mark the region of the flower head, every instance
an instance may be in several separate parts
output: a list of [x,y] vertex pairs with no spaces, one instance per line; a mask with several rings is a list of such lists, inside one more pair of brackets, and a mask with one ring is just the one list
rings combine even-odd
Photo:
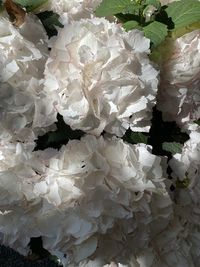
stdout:
[[117,135],[121,137],[129,126],[132,130],[139,131],[148,131],[150,127],[151,111],[154,104],[157,90],[158,78],[157,80],[158,73],[149,61],[148,56],[150,40],[144,37],[142,31],[134,30],[127,33],[117,24],[111,23],[104,19],[94,18],[69,23],[59,31],[58,36],[53,44],[51,53],[46,65],[45,74],[45,83],[47,92],[58,93],[60,101],[57,107],[58,111],[64,118],[65,122],[73,128],[77,128],[93,134],[98,135],[104,130]]
[[[52,253],[57,255],[62,259],[62,255],[67,254],[65,260],[76,264],[82,260],[86,259],[93,255],[107,263],[114,258],[120,262],[123,256],[128,255],[134,251],[138,251],[149,242],[150,237],[154,236],[156,232],[166,227],[168,221],[171,213],[171,201],[163,183],[162,171],[159,158],[151,154],[149,147],[142,145],[131,146],[116,138],[110,139],[96,138],[92,136],[87,136],[78,141],[71,141],[58,152],[55,156],[50,159],[49,164],[41,183],[47,189],[43,191],[40,190],[39,184],[34,186],[34,192],[36,192],[51,205],[51,210],[43,211],[43,215],[38,218],[38,226],[42,234],[44,247]],[[133,241],[136,245],[133,249],[132,245]],[[156,226],[156,231],[152,229]]]
[[200,92],[199,94],[200,81],[200,30],[195,30],[180,37],[174,41],[171,41],[171,45],[169,42],[170,49],[166,58],[161,63],[161,80],[160,87],[158,93],[158,109],[162,111],[164,119],[170,121],[174,120],[182,127],[186,127],[187,129],[187,124],[200,118]]
[[194,265],[189,266],[194,266],[198,265],[199,261],[200,249],[199,251],[200,243],[199,227],[200,209],[199,205],[200,201],[200,160],[199,162],[200,154],[200,127],[196,131],[191,131],[190,135],[190,139],[185,143],[181,154],[175,154],[169,163],[172,170],[172,176],[175,180],[177,188],[175,192],[176,205],[175,206],[175,213],[178,218],[183,229],[184,235],[184,239],[188,244],[188,259],[191,258]]
[[[83,260],[89,260],[91,255],[100,259],[103,264],[111,262],[113,258],[118,262],[130,254],[136,253],[150,242],[148,241],[158,232],[165,228],[171,215],[171,201],[165,187],[164,180],[160,163],[160,158],[151,154],[150,147],[143,145],[129,145],[116,138],[110,139],[96,138],[92,136],[85,136],[79,141],[71,141],[59,151],[52,149],[33,152],[26,147],[27,151],[23,151],[23,146],[18,145],[9,147],[1,155],[0,161],[2,170],[0,174],[1,207],[0,212],[0,231],[3,235],[3,243],[12,247],[23,253],[27,252],[27,245],[31,237],[38,236],[42,237],[44,247],[63,260],[66,253],[65,259],[67,263],[77,264]],[[5,158],[10,159],[10,163],[5,162]],[[10,150],[14,152],[11,156]]]
[[47,44],[47,37],[44,29],[41,23],[34,17],[27,15],[25,23],[18,29],[11,24],[7,18],[2,17],[0,20],[0,62],[1,66],[0,77],[0,116],[1,120],[0,125],[0,136],[5,136],[5,131],[14,139],[23,141],[32,139],[35,139],[37,134],[44,132],[47,128],[55,122],[57,113],[54,108],[53,104],[55,100],[51,99],[42,91],[42,82],[44,67],[48,53]]

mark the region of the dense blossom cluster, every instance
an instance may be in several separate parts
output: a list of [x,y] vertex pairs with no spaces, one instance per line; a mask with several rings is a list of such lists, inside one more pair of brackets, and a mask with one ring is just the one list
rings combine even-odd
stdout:
[[182,127],[187,128],[188,123],[192,121],[198,120],[200,117],[200,78],[200,30],[194,30],[171,42],[169,51],[161,65],[161,78],[160,89],[158,95],[158,107],[163,113],[163,118],[170,121],[174,120]]
[[[41,237],[44,248],[60,259],[64,266],[73,267],[189,267],[200,266],[200,181],[200,127],[192,122],[200,118],[200,96],[199,92],[200,80],[200,30],[188,33],[174,41],[167,57],[163,57],[160,68],[149,59],[150,47],[150,40],[138,29],[126,32],[119,23],[96,17],[94,11],[101,1],[97,0],[49,0],[34,12],[53,11],[60,15],[63,28],[57,28],[58,34],[49,40],[42,24],[36,15],[26,14],[24,23],[19,27],[15,27],[10,21],[8,15],[2,12],[0,18],[0,219],[0,243],[11,247],[26,256],[29,251],[28,245],[32,237]],[[156,103],[163,114],[165,120],[174,120],[190,134],[189,139],[184,145],[181,153],[175,154],[169,162],[164,157],[153,155],[151,146],[140,143],[135,145],[129,144],[121,138],[128,129],[137,132],[149,132],[151,126],[152,110]],[[58,115],[62,115],[65,123],[75,130],[82,130],[85,135],[79,140],[72,140],[58,149],[49,147],[43,150],[37,150],[36,140],[39,136],[56,129],[56,122]],[[170,167],[171,181],[167,178]],[[173,183],[175,191],[170,190]]]
[[57,108],[59,113],[63,115],[64,121],[73,128],[80,129],[93,134],[98,135],[104,131],[121,136],[122,136],[129,127],[133,130],[138,131],[148,131],[150,127],[151,111],[155,103],[158,81],[158,71],[153,67],[148,58],[150,40],[144,37],[142,32],[135,30],[127,33],[118,25],[110,22],[104,19],[95,18],[66,24],[64,28],[59,31],[58,36],[53,44],[51,53],[46,65],[45,74],[45,83],[47,91],[53,91],[57,92],[59,96],[59,100]]
[[[41,23],[35,17],[27,16],[26,22],[19,30],[14,27],[7,17],[0,17],[0,62],[1,66],[0,73],[0,120],[0,136],[5,136],[23,141],[36,138],[35,134],[43,133],[48,126],[52,125],[56,120],[57,113],[53,104],[54,100],[48,97],[48,95],[44,93],[42,82],[44,67],[48,54],[47,39],[46,33]],[[31,33],[34,32],[34,37]]]
[[176,183],[188,184],[187,186],[183,186],[178,189],[175,196],[176,198],[175,213],[177,217],[180,221],[180,228],[182,232],[183,242],[185,242],[185,253],[188,267],[189,266],[198,266],[200,259],[200,237],[199,233],[200,195],[200,154],[200,128],[198,127],[196,131],[191,131],[190,135],[190,139],[186,142],[182,150],[182,154],[175,154],[173,158],[171,159],[169,164],[172,170],[172,176],[176,181]]
[[[109,260],[117,256],[118,252],[129,253],[136,252],[149,242],[149,237],[155,235],[154,226],[158,225],[156,231],[161,231],[165,224],[161,225],[164,217],[165,223],[170,220],[171,210],[171,201],[165,187],[160,158],[151,154],[149,147],[142,144],[131,146],[116,138],[110,139],[98,138],[88,135],[78,141],[71,141],[59,151],[52,149],[48,149],[43,151],[31,152],[31,147],[25,147],[20,144],[3,146],[1,154],[1,217],[0,230],[4,235],[3,239],[4,243],[23,252],[31,236],[42,236],[44,247],[54,254],[68,252],[66,262],[78,262],[92,255],[101,255],[101,260]],[[108,242],[107,254],[101,250],[105,247]],[[20,219],[19,221],[10,221],[12,217]],[[132,242],[137,244],[132,252]],[[123,236],[128,236],[126,243]],[[28,229],[22,232],[22,227]],[[115,250],[110,249],[114,246]]]

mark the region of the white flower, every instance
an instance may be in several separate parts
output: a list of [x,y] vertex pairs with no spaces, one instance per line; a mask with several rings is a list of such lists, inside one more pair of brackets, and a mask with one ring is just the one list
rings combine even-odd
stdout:
[[[100,260],[102,266],[114,260],[120,262],[131,254],[136,253],[149,243],[156,233],[161,231],[166,227],[171,215],[171,201],[165,187],[160,164],[160,158],[151,154],[150,147],[141,144],[136,146],[125,144],[121,139],[98,139],[93,136],[86,136],[80,140],[71,141],[59,151],[52,149],[42,151],[32,152],[32,147],[5,143],[0,156],[0,165],[1,169],[0,176],[0,224],[1,242],[25,254],[27,253],[27,245],[31,237],[41,236],[45,248],[60,258],[62,262],[67,264],[71,263],[76,265],[83,260],[89,260],[91,255]],[[136,244],[133,249],[132,243]]]
[[[194,267],[199,265],[199,261],[194,262],[191,255],[191,245],[185,237],[185,233],[190,229],[185,230],[177,219],[173,219],[165,230],[160,232],[151,242],[148,247],[143,247],[137,254],[133,253],[130,258],[124,257],[123,264],[115,262],[111,262],[111,264],[104,265],[100,259],[96,259],[92,261],[84,261],[79,264],[78,267],[140,267],[166,267],[170,266],[185,267]],[[78,265],[67,265],[65,266],[74,267]]]
[[60,15],[63,15],[63,13],[66,13],[69,18],[77,20],[81,18],[90,18],[94,12],[95,10],[102,0],[48,0],[41,6],[35,10],[33,11],[37,13],[45,11],[50,10]]
[[190,181],[191,182],[190,186],[194,185],[194,181],[198,182],[199,173],[198,173],[200,166],[199,160],[200,154],[200,127],[198,127],[196,131],[191,131],[190,135],[190,139],[185,143],[182,152],[182,154],[175,154],[173,158],[170,162],[170,165],[173,171],[173,175],[177,178],[182,181],[183,180],[187,177]]
[[53,105],[54,100],[42,92],[42,86],[37,79],[33,78],[26,83],[26,88],[21,87],[14,87],[5,82],[0,84],[1,89],[0,94],[0,112],[1,124],[0,135],[3,139],[6,131],[12,139],[23,141],[30,141],[36,139],[36,136],[44,133],[50,129],[53,129],[51,125],[56,121],[56,112]]
[[40,80],[43,76],[43,71],[46,58],[48,54],[47,43],[47,36],[43,27],[41,23],[33,17],[26,16],[26,20],[20,29],[16,29],[12,24],[7,18],[1,17],[0,22],[0,61],[2,66],[0,76],[2,82],[9,82],[10,85],[14,86],[18,86],[23,85],[24,82],[29,80],[33,77]]
[[[0,241],[1,243],[14,249],[24,255],[27,255],[29,250],[28,244],[31,237],[36,237],[41,236],[40,227],[38,226],[37,219],[43,212],[47,212],[48,209],[54,209],[55,213],[55,206],[51,205],[46,201],[40,197],[40,194],[45,192],[47,189],[41,179],[44,174],[50,158],[54,156],[57,151],[52,149],[46,149],[45,151],[33,152],[34,147],[34,143],[24,143],[26,144],[4,141],[0,141],[0,219]],[[61,221],[57,221],[58,226]]]
[[25,158],[27,158],[26,154],[30,153],[34,148],[35,143],[28,143],[24,144],[18,143],[9,142],[2,140],[0,142],[0,172],[6,171],[10,168],[12,168],[18,164],[23,162]]
[[46,95],[43,91],[42,81],[44,68],[48,52],[46,40],[47,38],[45,31],[41,23],[35,17],[31,17],[27,15],[26,20],[20,29],[16,29],[9,21],[7,18],[0,18],[0,62],[1,66],[0,75],[0,116],[1,120],[0,125],[0,137],[5,136],[5,131],[15,139],[24,141],[25,140],[36,139],[35,135],[43,132],[47,130],[49,126],[53,124],[56,120],[56,113],[54,106],[55,100]]
[[182,127],[187,124],[200,118],[200,91],[199,93],[200,82],[200,30],[196,30],[182,36],[174,41],[170,41],[168,49],[166,46],[165,48],[168,54],[161,64],[161,81],[159,90],[158,95],[158,109],[163,112],[163,118],[170,121],[174,120]]
[[191,251],[191,245],[186,236],[186,234],[189,229],[185,226],[183,227],[180,222],[178,217],[175,217],[170,223],[167,229],[161,232],[156,237],[153,241],[149,247],[145,252],[140,258],[140,263],[142,262],[144,263],[138,266],[146,266],[145,263],[147,262],[149,263],[148,267],[152,267],[156,266],[161,267],[173,266],[182,267],[186,267],[190,266],[193,267],[198,266],[198,262],[195,263],[192,258]]
[[93,19],[83,20],[69,24],[59,31],[58,35],[53,45],[50,57],[47,62],[45,72],[45,83],[47,92],[53,92],[58,94],[60,98],[60,102],[57,107],[60,114],[63,115],[65,122],[73,128],[77,128],[93,134],[98,135],[104,130],[117,135],[122,136],[129,127],[135,131],[148,131],[150,127],[151,112],[155,101],[158,81],[157,77],[158,73],[151,64],[148,58],[149,46],[150,40],[144,37],[142,31],[134,30],[127,33],[118,25],[111,23],[104,19],[95,18]]
[[[184,229],[185,233],[185,240],[189,245],[189,251],[190,257],[193,261],[193,265],[187,265],[190,266],[198,266],[200,262],[200,236],[199,231],[200,209],[199,202],[200,204],[200,160],[200,128],[195,131],[190,132],[190,139],[185,143],[181,154],[175,154],[169,164],[172,170],[172,177],[176,180],[177,188],[175,192],[175,201],[176,199],[175,212],[176,215],[179,219],[181,224]],[[185,180],[185,186],[179,186],[180,182],[184,183]]]
[[34,147],[34,144],[28,143],[24,144],[1,141],[0,144],[0,212],[0,239],[3,244],[11,247],[23,254],[27,254],[28,250],[28,244],[30,241],[30,237],[39,236],[40,234],[34,224],[34,222],[31,216],[31,208],[34,212],[34,207],[39,199],[35,198],[33,192],[33,188],[31,184],[34,180],[35,183],[41,177],[36,172],[42,170],[40,164],[35,165],[35,171],[34,170],[31,164],[35,164],[32,158],[32,151]]
[[[105,264],[115,258],[129,253],[133,250],[137,251],[149,242],[149,238],[154,235],[155,232],[165,228],[171,213],[171,201],[167,193],[163,182],[162,171],[160,164],[160,159],[149,152],[150,148],[143,145],[131,146],[118,139],[106,140],[102,138],[97,139],[92,136],[87,136],[78,141],[71,141],[65,146],[50,160],[48,168],[40,183],[35,185],[33,192],[49,202],[50,208],[41,212],[39,218],[37,218],[38,228],[41,233],[44,247],[53,254],[59,256],[61,260],[67,264],[71,262],[76,264],[94,254],[95,257],[100,257]],[[138,244],[132,249],[132,241]],[[156,225],[156,231],[152,229]],[[66,253],[66,257],[61,257]]]

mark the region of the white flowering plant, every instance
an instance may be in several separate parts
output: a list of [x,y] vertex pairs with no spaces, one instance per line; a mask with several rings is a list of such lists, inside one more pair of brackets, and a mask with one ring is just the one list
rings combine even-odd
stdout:
[[149,0],[0,0],[0,257],[2,246],[10,247],[24,256],[19,260],[28,267],[31,260],[35,266],[46,266],[45,260],[50,261],[48,266],[79,267],[195,267],[200,265],[200,114],[200,1],[196,0],[164,1]]

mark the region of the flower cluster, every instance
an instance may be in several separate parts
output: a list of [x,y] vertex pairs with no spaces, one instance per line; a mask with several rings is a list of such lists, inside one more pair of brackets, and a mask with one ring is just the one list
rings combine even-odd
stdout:
[[163,61],[161,65],[161,80],[160,87],[158,95],[158,107],[163,113],[163,119],[171,121],[175,120],[181,127],[188,128],[188,123],[200,119],[200,91],[199,93],[200,81],[199,77],[200,75],[200,30],[195,30],[182,36],[178,38],[170,43],[170,48],[166,57]]
[[[20,144],[7,146],[3,151],[1,155],[1,218],[0,231],[5,235],[7,245],[19,250],[23,253],[23,246],[28,243],[30,236],[41,235],[44,247],[54,254],[67,254],[67,262],[78,262],[94,254],[106,262],[114,257],[121,251],[127,254],[138,251],[148,243],[149,236],[156,235],[152,233],[163,229],[163,217],[165,222],[169,221],[171,213],[171,201],[164,184],[160,158],[151,154],[150,147],[141,144],[132,146],[116,138],[111,139],[97,138],[89,135],[84,137],[79,141],[71,141],[59,151],[51,149],[34,152],[26,151]],[[22,218],[17,222],[8,222],[14,216]],[[107,242],[108,244],[107,253],[103,251]],[[5,149],[8,151],[6,157],[9,161],[5,162]],[[28,227],[26,232],[22,231],[22,227]],[[157,225],[157,231],[151,229]],[[132,249],[133,242],[137,245]],[[126,235],[128,240],[123,240]],[[114,245],[115,251],[111,250]],[[15,235],[15,240],[11,234]]]
[[48,126],[52,125],[56,120],[57,113],[53,104],[53,99],[50,98],[44,93],[42,83],[44,67],[48,54],[47,40],[47,36],[41,23],[35,17],[27,16],[26,22],[19,30],[14,27],[9,20],[5,17],[0,18],[0,62],[1,66],[0,75],[0,119],[0,136],[7,136],[8,139],[12,138],[23,141],[32,140],[36,138],[35,134],[43,133]]
[[158,83],[158,72],[149,61],[148,56],[150,41],[144,37],[143,33],[137,30],[133,30],[127,33],[118,25],[110,22],[104,19],[94,18],[67,23],[59,32],[57,37],[52,45],[50,57],[46,63],[45,74],[45,78],[46,92],[51,91],[56,92],[59,96],[58,112],[62,115],[66,123],[75,128],[97,135],[101,134],[103,130],[121,137],[129,127],[135,131],[148,131],[150,127],[151,113],[152,108],[155,104],[156,95]]
[[[176,181],[177,187],[175,194],[176,203],[175,208],[175,213],[177,217],[180,221],[180,229],[182,237],[182,242],[184,242],[185,253],[187,262],[188,262],[187,266],[194,266],[198,265],[200,257],[199,217],[200,207],[199,205],[200,201],[200,160],[199,162],[200,154],[200,127],[195,131],[190,132],[190,138],[185,144],[182,150],[182,154],[176,153],[172,159],[171,159],[169,164],[172,170],[172,178]],[[184,247],[182,246],[180,250]]]
[[[32,237],[41,237],[44,248],[58,257],[65,267],[144,267],[189,266],[194,267],[200,265],[199,205],[200,182],[200,127],[193,122],[200,118],[199,69],[200,31],[196,30],[186,34],[172,42],[168,55],[163,57],[159,66],[149,59],[152,43],[139,28],[127,32],[116,19],[96,18],[94,11],[102,0],[49,0],[34,10],[35,15],[27,13],[21,26],[11,23],[12,12],[0,12],[0,204],[0,242],[15,249],[25,256],[29,253],[28,245]],[[164,120],[174,121],[190,134],[189,140],[185,142],[181,153],[174,154],[168,163],[165,157],[157,156],[154,147],[143,143],[130,141],[126,134],[134,132],[148,134],[152,123],[153,109],[156,104],[163,113]],[[47,35],[47,21],[41,19],[45,11],[56,12],[63,26],[54,28],[58,33],[49,39]],[[62,136],[73,130],[81,130],[82,138]],[[147,144],[153,143],[150,137]],[[171,191],[173,183],[175,190]]]

